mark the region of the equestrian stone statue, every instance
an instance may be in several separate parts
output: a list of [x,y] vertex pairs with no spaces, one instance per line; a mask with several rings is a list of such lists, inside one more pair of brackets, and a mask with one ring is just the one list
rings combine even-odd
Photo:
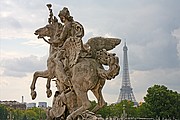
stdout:
[[[47,82],[46,89],[47,97],[51,97],[52,93],[50,89],[52,79],[56,82],[57,91],[55,92],[52,105],[52,108],[47,110],[47,120],[52,120],[56,119],[65,120],[103,120],[99,117],[94,113],[105,105],[105,102],[102,95],[102,89],[104,85],[106,80],[110,80],[116,77],[119,73],[120,68],[119,63],[119,59],[115,53],[110,53],[109,50],[111,50],[120,44],[121,40],[117,38],[113,38],[95,37],[88,39],[87,43],[83,43],[82,38],[84,35],[84,29],[82,25],[78,22],[73,19],[68,8],[64,7],[59,13],[59,17],[62,23],[61,24],[55,16],[54,17],[51,7],[53,6],[50,4],[46,4],[50,12],[47,25],[35,31],[35,35],[36,35],[50,45],[49,56],[47,62],[47,70],[41,71],[36,71],[33,76],[33,80],[31,86],[31,93],[32,99],[36,98],[37,94],[35,90],[35,85],[38,77],[47,78]],[[91,104],[88,98],[87,91],[91,90],[94,95],[97,99],[97,105],[90,112],[89,109]],[[105,69],[104,66],[108,66],[108,69]],[[47,36],[49,39],[47,40]]]

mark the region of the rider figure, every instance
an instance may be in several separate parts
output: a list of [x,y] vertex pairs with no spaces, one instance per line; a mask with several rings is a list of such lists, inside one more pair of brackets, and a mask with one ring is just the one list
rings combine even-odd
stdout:
[[[70,16],[70,12],[69,12],[68,8],[65,7],[60,11],[58,16],[59,16],[62,23],[64,23],[63,28],[61,32],[61,33],[57,33],[57,34],[58,37],[52,41],[52,43],[56,43],[59,44],[60,49],[58,51],[57,49],[56,59],[54,59],[54,61],[56,65],[55,70],[58,74],[56,76],[58,80],[63,79],[63,83],[64,81],[65,85],[68,85],[69,87],[69,78],[66,73],[65,70],[65,68],[68,66],[63,62],[68,60],[67,59],[65,55],[61,56],[63,55],[57,55],[60,54],[64,53],[65,49],[64,51],[63,45],[66,40],[71,37],[71,30],[72,22],[74,21],[72,16]],[[60,74],[61,71],[61,76]],[[59,34],[59,37],[58,35]],[[62,57],[59,57],[60,56]]]
[[64,7],[63,10],[61,10],[58,16],[59,16],[62,23],[64,23],[63,29],[60,35],[61,36],[51,42],[56,43],[61,43],[61,45],[60,45],[61,47],[68,37],[69,38],[71,35],[71,30],[72,22],[74,21],[72,16],[70,16],[70,12],[69,12],[68,8]]

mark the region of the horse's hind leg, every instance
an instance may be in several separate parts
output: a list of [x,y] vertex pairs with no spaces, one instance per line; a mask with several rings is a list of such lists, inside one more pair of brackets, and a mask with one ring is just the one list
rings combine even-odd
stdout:
[[80,114],[86,110],[91,106],[91,104],[88,98],[87,92],[82,91],[78,89],[77,91],[77,88],[76,88],[74,89],[76,94],[78,98],[82,103],[82,106],[78,108],[78,109],[74,111],[68,116],[66,120],[73,120]]
[[106,104],[106,102],[104,100],[102,93],[102,89],[104,85],[105,81],[104,80],[100,80],[99,82],[93,90],[91,90],[97,99],[98,100],[98,104],[93,108],[92,112],[96,112]]
[[36,71],[33,76],[33,80],[30,88],[31,90],[31,96],[33,100],[35,99],[37,94],[36,95],[35,86],[36,82],[38,77],[42,77],[46,78],[50,75],[49,74],[48,70],[44,70],[46,71]]
[[51,84],[51,79],[53,78],[49,77],[47,79],[46,89],[47,87],[46,93],[48,98],[52,96],[52,92],[50,88]]

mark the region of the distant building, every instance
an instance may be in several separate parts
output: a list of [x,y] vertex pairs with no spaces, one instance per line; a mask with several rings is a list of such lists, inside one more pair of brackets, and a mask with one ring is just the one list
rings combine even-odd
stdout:
[[12,107],[11,108],[25,110],[26,108],[26,103],[20,103],[16,101],[0,101],[0,104],[2,104],[8,107]]
[[36,103],[27,103],[26,105],[28,110],[30,108],[36,107]]
[[47,102],[39,102],[38,105],[38,107],[45,108],[47,108]]

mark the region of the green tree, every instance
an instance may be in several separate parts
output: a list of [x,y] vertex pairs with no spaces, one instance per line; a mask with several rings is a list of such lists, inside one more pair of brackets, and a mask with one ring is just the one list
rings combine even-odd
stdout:
[[27,118],[31,120],[32,119],[38,119],[38,114],[34,111],[31,109],[29,109],[25,111],[25,114]]
[[116,106],[114,106],[115,112],[115,116],[119,118],[122,116],[123,110],[123,103],[121,102],[114,105]]
[[27,116],[26,116],[24,113],[23,118],[22,120],[28,120]]
[[158,119],[156,118],[164,119],[168,118],[175,119],[179,118],[179,111],[180,111],[178,106],[180,106],[179,95],[177,92],[173,92],[172,90],[168,90],[164,85],[155,85],[152,87],[148,88],[147,93],[147,94],[144,98],[144,99],[146,103],[148,108],[151,112],[152,117]]
[[105,118],[109,118],[111,113],[109,105],[108,107],[107,104],[101,108],[97,113],[98,114],[100,114],[105,120]]
[[45,119],[46,118],[46,114],[45,110],[41,108],[33,107],[33,108],[25,110],[24,117],[25,115],[28,120],[31,119],[29,120],[34,120]]
[[16,109],[16,111],[15,109],[13,113],[14,119],[15,120],[22,120],[23,119],[24,111],[25,110]]
[[137,116],[137,117],[142,118],[151,118],[152,117],[151,112],[149,109],[148,104],[146,104],[145,102],[143,103],[139,106],[138,106],[136,110]]
[[95,100],[89,102],[91,102],[91,107],[89,108],[90,112],[97,104]]
[[137,116],[136,113],[136,108],[134,107],[134,103],[131,101],[127,100],[123,100],[122,102],[121,100],[121,104],[125,106],[125,111],[127,115],[127,117],[136,117]]
[[108,119],[116,117],[120,118],[122,116],[123,110],[123,105],[125,108],[126,113],[128,116],[126,117],[135,117],[137,116],[136,107],[134,107],[134,103],[130,101],[125,100],[121,102],[116,104],[112,104],[107,106],[107,105],[100,109],[98,112],[103,118],[110,118]]
[[0,120],[4,120],[7,119],[8,113],[7,107],[4,105],[0,104]]

